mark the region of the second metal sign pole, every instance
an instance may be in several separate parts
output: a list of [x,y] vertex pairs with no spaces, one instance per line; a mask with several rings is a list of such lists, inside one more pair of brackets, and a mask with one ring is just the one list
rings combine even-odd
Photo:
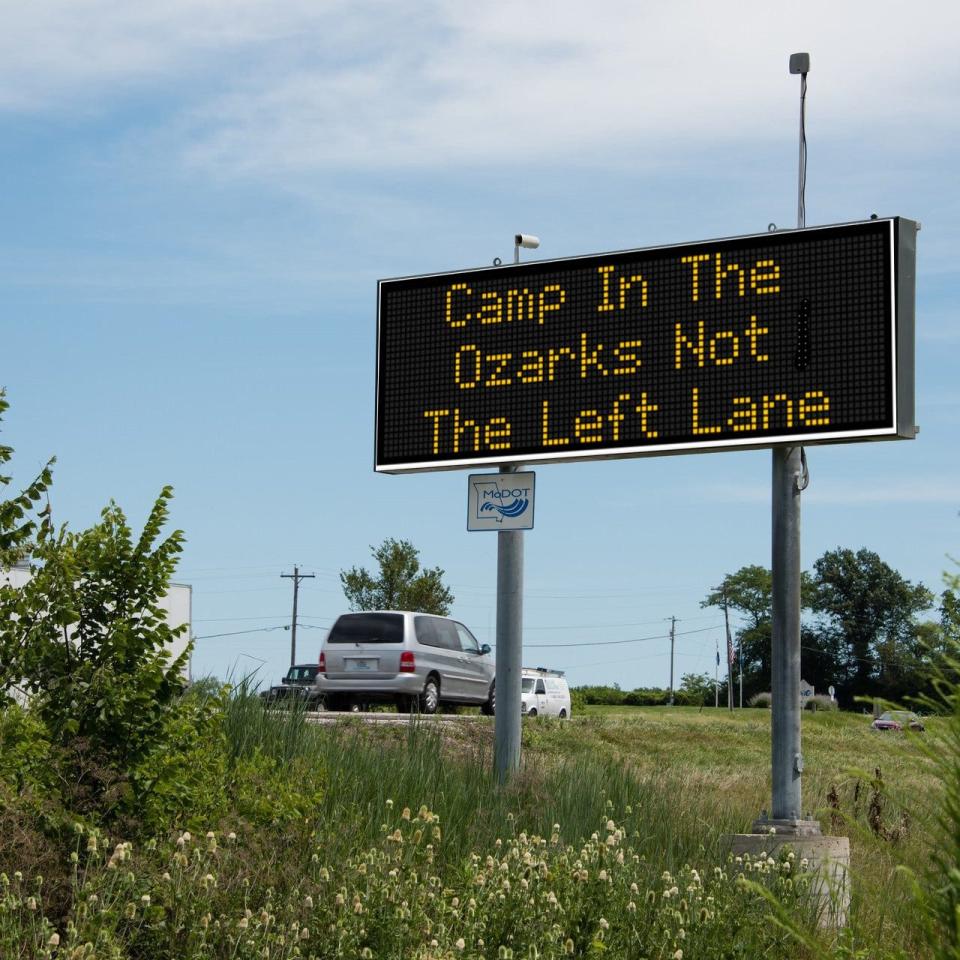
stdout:
[[801,812],[801,779],[802,767],[799,691],[800,675],[800,589],[801,577],[800,522],[803,467],[801,448],[775,448],[772,452],[772,653],[771,662],[772,684],[771,692],[772,728],[772,819],[777,820],[798,820]]
[[[498,535],[496,645],[495,702],[495,752],[494,761],[497,778],[501,783],[506,782],[519,769],[521,752],[521,698],[524,543],[523,530],[501,530]],[[504,466],[503,472],[516,472],[517,466]]]
[[[802,811],[801,776],[802,772],[800,695],[801,533],[801,494],[806,485],[806,466],[802,448],[797,447],[775,447],[772,451],[772,560],[771,740],[772,802],[771,817],[775,820],[798,821]],[[806,149],[805,107],[809,54],[791,55],[789,72],[801,74],[797,220],[798,229],[805,228]]]

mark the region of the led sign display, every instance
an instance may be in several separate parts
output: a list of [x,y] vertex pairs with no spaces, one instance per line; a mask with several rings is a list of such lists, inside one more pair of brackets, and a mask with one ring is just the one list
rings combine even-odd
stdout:
[[913,315],[916,223],[895,218],[695,243],[383,281],[379,284],[375,468],[387,472],[604,457],[642,456],[767,446],[913,437]]

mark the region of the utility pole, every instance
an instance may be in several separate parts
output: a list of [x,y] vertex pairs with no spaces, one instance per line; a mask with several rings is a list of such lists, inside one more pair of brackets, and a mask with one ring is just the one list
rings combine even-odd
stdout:
[[733,648],[730,630],[728,606],[727,602],[726,593],[724,587],[723,596],[723,601],[726,631],[727,653],[728,695],[728,708],[732,712],[734,708],[733,701]]
[[303,574],[299,573],[299,568],[295,565],[293,574],[281,574],[281,578],[293,579],[293,608],[291,628],[291,654],[290,665],[293,666],[296,661],[296,640],[297,618],[298,588],[301,580],[315,577],[315,574]]
[[718,675],[718,671],[720,659],[718,641],[716,644],[715,678],[715,708],[719,708],[719,696]]
[[674,705],[674,661],[675,639],[675,631],[676,617],[671,615],[671,619],[670,639],[671,643],[670,666],[670,680],[669,703],[670,707]]

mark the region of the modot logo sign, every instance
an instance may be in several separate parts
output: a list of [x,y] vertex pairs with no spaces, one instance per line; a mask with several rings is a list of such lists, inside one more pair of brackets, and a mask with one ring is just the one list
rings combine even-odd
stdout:
[[518,530],[533,529],[535,476],[533,472],[496,474],[471,474],[468,478],[468,530]]

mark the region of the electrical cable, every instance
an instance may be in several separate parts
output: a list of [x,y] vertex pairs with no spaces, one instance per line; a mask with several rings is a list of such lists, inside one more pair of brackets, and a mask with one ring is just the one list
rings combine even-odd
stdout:
[[802,73],[801,78],[801,91],[799,165],[798,213],[798,227],[804,228],[806,216],[805,203],[805,197],[807,170],[807,144],[805,126],[805,112],[807,88],[807,73]]
[[[545,643],[535,644],[524,644],[524,649],[542,648],[561,649],[579,647],[594,647],[616,645],[620,645],[664,639],[669,639],[670,634],[659,634],[645,637],[611,641],[591,641],[556,644]],[[705,632],[718,629],[720,625],[711,626],[688,631],[678,632],[674,636],[683,636]]]

